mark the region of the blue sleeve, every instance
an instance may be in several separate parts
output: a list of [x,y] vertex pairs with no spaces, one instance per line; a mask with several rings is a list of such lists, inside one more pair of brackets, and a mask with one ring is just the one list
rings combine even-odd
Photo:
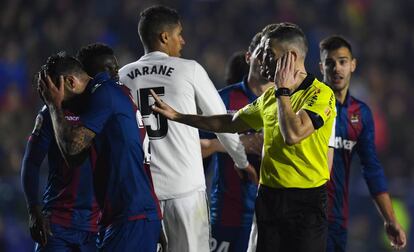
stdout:
[[113,112],[112,107],[112,97],[107,87],[103,84],[96,89],[95,92],[92,92],[88,105],[84,112],[80,115],[80,119],[84,127],[85,127],[93,131],[97,134],[102,131],[107,121]]
[[375,133],[373,117],[370,108],[366,107],[362,114],[363,118],[363,129],[357,143],[356,150],[360,158],[362,166],[362,172],[368,186],[370,192],[372,196],[377,195],[388,190],[387,182],[385,176],[383,168],[381,165],[377,156],[375,145]]
[[23,158],[21,172],[21,181],[23,189],[27,204],[29,206],[40,204],[38,196],[39,184],[39,173],[41,164],[47,153],[49,149],[50,144],[53,138],[53,130],[49,114],[48,112],[44,113],[39,113],[36,119],[34,130],[28,140]]

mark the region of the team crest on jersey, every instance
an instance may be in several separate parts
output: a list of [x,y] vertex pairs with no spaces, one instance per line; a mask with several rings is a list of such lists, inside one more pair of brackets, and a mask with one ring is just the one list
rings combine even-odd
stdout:
[[99,83],[95,84],[92,88],[91,93],[94,93],[97,89],[98,88],[102,85],[102,83]]
[[34,128],[32,132],[32,134],[38,136],[43,123],[43,116],[40,114],[38,114],[35,120],[35,124]]
[[357,124],[359,121],[359,116],[356,114],[352,115],[351,114],[350,120],[352,124]]

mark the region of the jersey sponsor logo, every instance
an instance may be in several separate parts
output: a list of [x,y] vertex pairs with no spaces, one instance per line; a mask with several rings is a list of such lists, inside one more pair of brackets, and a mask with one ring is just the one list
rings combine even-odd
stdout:
[[40,114],[38,114],[35,120],[35,124],[34,128],[32,132],[32,134],[38,136],[43,123],[43,116]]
[[330,98],[328,103],[330,108],[334,107],[333,106],[333,104],[335,97],[334,99],[334,94],[331,94]]
[[316,89],[314,92],[314,93],[310,99],[308,101],[308,106],[311,107],[312,107],[317,100],[318,98],[318,96],[321,91],[320,89]]
[[127,75],[130,79],[133,79],[138,76],[152,75],[156,74],[158,75],[162,75],[170,77],[175,68],[163,65],[154,65],[152,66],[144,66],[140,68],[137,68],[129,72]]
[[342,137],[336,136],[335,139],[335,149],[342,149],[342,148],[347,150],[352,151],[353,147],[355,146],[357,142],[355,141],[350,140],[346,139],[342,139]]
[[68,121],[79,121],[79,116],[65,116],[65,119]]

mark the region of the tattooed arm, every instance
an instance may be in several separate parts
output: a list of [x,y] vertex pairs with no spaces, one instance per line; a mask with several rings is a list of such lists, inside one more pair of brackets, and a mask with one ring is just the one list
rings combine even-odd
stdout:
[[49,109],[51,117],[56,140],[60,150],[67,163],[70,165],[75,165],[81,163],[86,158],[88,150],[92,144],[95,134],[94,132],[82,126],[75,126],[68,123],[64,116],[62,109],[53,106],[49,106]]

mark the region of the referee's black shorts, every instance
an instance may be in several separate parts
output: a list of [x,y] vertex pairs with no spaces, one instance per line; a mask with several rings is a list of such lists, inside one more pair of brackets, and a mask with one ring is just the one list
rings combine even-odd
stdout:
[[326,250],[327,234],[327,219],[326,215],[327,197],[326,184],[320,187],[308,189],[287,188],[285,189],[276,189],[260,185],[255,207],[258,231],[257,248],[258,252],[322,252]]

